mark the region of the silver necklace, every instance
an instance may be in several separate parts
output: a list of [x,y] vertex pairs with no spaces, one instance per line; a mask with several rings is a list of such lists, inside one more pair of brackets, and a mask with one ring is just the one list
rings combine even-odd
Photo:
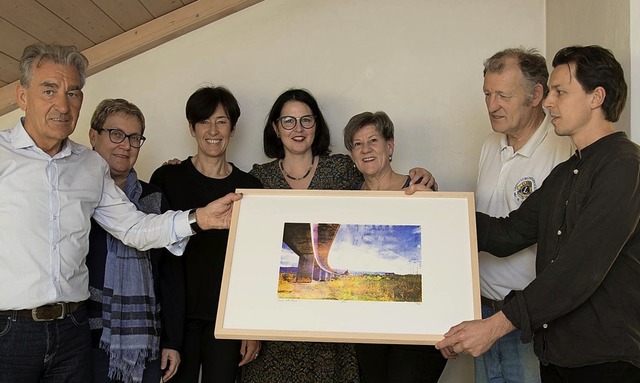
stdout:
[[311,164],[306,173],[301,177],[294,177],[288,174],[285,170],[283,166],[283,159],[279,160],[279,162],[280,168],[283,174],[288,178],[294,180],[301,180],[306,178],[310,173],[314,165],[315,161],[315,155],[314,157],[313,155]]

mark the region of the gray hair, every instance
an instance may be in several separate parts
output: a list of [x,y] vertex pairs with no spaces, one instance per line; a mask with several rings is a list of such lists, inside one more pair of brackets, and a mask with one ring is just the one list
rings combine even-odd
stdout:
[[116,114],[123,114],[137,118],[141,126],[141,134],[143,134],[145,130],[145,119],[143,114],[139,108],[134,104],[124,99],[106,99],[101,101],[94,112],[90,124],[90,128],[98,131],[103,127],[106,120],[109,116]]
[[352,117],[348,122],[343,131],[344,137],[344,143],[347,150],[350,151],[353,149],[353,137],[362,127],[369,125],[373,125],[376,129],[386,141],[394,138],[394,124],[386,113],[382,111],[378,111],[374,113],[370,112],[363,112]]
[[32,77],[34,67],[40,66],[43,61],[50,61],[56,64],[71,66],[75,67],[78,73],[80,80],[80,89],[84,86],[86,78],[86,69],[88,65],[88,59],[74,46],[67,46],[56,44],[35,43],[26,47],[23,52],[19,65],[20,71],[20,83],[24,88],[29,88]]
[[504,70],[508,59],[515,59],[523,75],[524,81],[523,85],[527,94],[525,100],[525,105],[530,105],[533,99],[534,87],[538,84],[543,85],[543,97],[547,96],[549,89],[547,84],[549,76],[545,58],[535,49],[527,49],[520,47],[518,48],[509,48],[498,52],[484,61],[484,67],[483,76],[488,72],[495,73],[499,73]]

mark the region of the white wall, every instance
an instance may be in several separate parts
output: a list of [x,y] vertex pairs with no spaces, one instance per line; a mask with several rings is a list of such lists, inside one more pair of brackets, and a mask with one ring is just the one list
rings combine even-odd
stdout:
[[[496,51],[508,46],[523,45],[544,50],[544,1],[460,0],[454,2],[406,0],[392,2],[383,0],[309,1],[266,0],[257,5],[170,42],[91,77],[86,85],[83,111],[73,139],[85,143],[91,113],[99,101],[108,97],[123,97],[137,104],[147,116],[149,138],[142,150],[137,168],[143,180],[167,158],[183,158],[196,151],[183,115],[186,99],[197,87],[207,83],[227,85],[239,100],[243,113],[228,157],[245,171],[254,163],[267,161],[262,152],[261,139],[265,116],[278,94],[290,87],[306,87],[317,97],[332,129],[334,152],[344,152],[341,131],[349,116],[365,110],[386,110],[397,126],[395,166],[400,172],[419,165],[432,170],[444,190],[473,190],[481,141],[490,130],[482,98],[482,61]],[[0,128],[12,127],[20,111],[0,117]]]
[[[545,2],[547,7],[546,16],[546,42],[548,63],[552,61],[555,54],[561,48],[572,45],[600,45],[611,50],[624,69],[627,85],[633,85],[631,81],[630,36],[630,18],[638,19],[639,15],[631,16],[630,8],[634,2],[638,8],[638,0],[614,0],[610,1],[592,0],[549,0]],[[633,99],[629,96],[626,106],[619,120],[615,125],[616,129],[630,134],[632,106],[630,102]]]
[[[440,0],[310,0],[304,1],[266,0],[261,3],[147,52],[89,78],[86,86],[83,110],[73,139],[86,144],[90,115],[99,101],[109,97],[123,97],[137,104],[147,116],[147,139],[136,168],[143,180],[167,158],[183,158],[195,152],[195,145],[187,130],[184,114],[185,99],[198,87],[206,83],[226,85],[239,100],[242,110],[237,133],[230,149],[229,159],[245,171],[254,163],[265,162],[261,141],[265,117],[277,95],[291,87],[306,87],[317,97],[332,129],[334,152],[345,152],[340,133],[349,116],[365,110],[385,110],[396,124],[396,151],[393,164],[398,171],[406,171],[413,166],[427,167],[436,175],[442,190],[474,190],[481,141],[490,130],[482,96],[482,61],[504,47],[523,45],[545,51],[545,0],[461,0],[444,2]],[[441,382],[472,382],[472,361],[467,357],[450,364]],[[0,128],[11,128],[22,113],[18,111],[0,117]]]

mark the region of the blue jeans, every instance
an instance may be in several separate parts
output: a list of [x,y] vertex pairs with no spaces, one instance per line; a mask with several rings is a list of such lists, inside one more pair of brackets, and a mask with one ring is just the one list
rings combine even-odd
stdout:
[[[92,348],[93,362],[93,383],[110,383],[115,381],[108,379],[109,361],[109,356],[104,350],[97,348]],[[161,362],[161,355],[154,360],[147,361],[144,368],[142,383],[159,383],[163,373],[160,368]]]
[[84,304],[64,319],[42,322],[34,322],[31,318],[19,317],[14,315],[0,317],[0,382],[31,383],[88,383],[91,378],[91,345],[89,325]]
[[[529,343],[525,344],[520,341],[520,330],[515,330],[499,339],[487,352],[475,359],[475,383],[538,383],[541,381],[540,374],[540,364],[533,350],[533,343]],[[494,310],[486,306],[482,305],[482,317],[486,318],[494,314]]]

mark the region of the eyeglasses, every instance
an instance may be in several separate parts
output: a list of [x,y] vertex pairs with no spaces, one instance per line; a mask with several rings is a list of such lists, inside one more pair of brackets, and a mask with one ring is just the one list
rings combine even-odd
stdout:
[[291,130],[295,128],[298,120],[301,126],[306,129],[312,129],[315,125],[315,115],[306,115],[298,118],[291,116],[283,116],[276,120],[276,122],[279,122],[283,129],[287,130]]
[[128,138],[130,146],[136,148],[140,148],[143,144],[146,139],[144,136],[137,134],[132,134],[128,135],[119,129],[110,129],[100,128],[95,130],[99,131],[97,132],[106,131],[109,133],[109,138],[111,142],[117,144],[121,143]]

